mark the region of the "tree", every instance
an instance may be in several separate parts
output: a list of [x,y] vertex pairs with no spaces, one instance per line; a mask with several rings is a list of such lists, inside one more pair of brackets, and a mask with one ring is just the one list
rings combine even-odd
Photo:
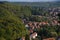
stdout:
[[26,35],[26,36],[25,40],[30,40],[30,35]]
[[26,35],[27,33],[28,35],[28,32],[23,23],[22,24],[22,20],[14,14],[15,13],[9,10],[4,8],[6,6],[1,7],[3,4],[1,5],[0,6],[0,40],[14,40],[21,37]]

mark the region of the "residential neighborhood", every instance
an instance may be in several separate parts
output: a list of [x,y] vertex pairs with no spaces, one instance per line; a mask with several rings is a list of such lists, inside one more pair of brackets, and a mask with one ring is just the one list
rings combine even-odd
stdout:
[[[27,21],[25,18],[23,21],[25,25],[25,27],[29,30],[30,34],[30,37],[34,39],[38,36],[37,30],[36,32],[35,29],[40,29],[46,26],[43,25],[54,26],[59,25],[60,27],[60,23],[58,22],[59,20],[58,19],[58,15],[57,17],[58,13],[60,13],[59,9],[60,10],[59,6],[58,8],[51,8],[47,9],[49,10],[49,13],[50,15],[46,17],[49,21],[50,19],[50,22],[46,21],[37,22],[31,21]],[[53,37],[51,38],[45,38],[42,40],[60,40],[58,37],[58,39]],[[38,15],[39,18],[43,18],[43,16],[40,16]],[[36,16],[36,15],[35,14],[35,16]],[[51,17],[51,15],[52,15],[52,16]],[[44,17],[45,17],[45,16],[44,15]]]

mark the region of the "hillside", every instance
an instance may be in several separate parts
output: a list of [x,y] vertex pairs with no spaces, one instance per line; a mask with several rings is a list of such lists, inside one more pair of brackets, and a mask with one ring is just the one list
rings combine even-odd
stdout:
[[[4,3],[2,4],[0,3],[0,40],[14,40],[23,36],[25,36],[27,34],[28,31],[26,30],[26,28],[25,28],[24,24],[22,23],[22,20],[18,17],[15,15],[13,11],[10,10],[13,9],[12,7],[11,9],[6,9],[9,8],[9,6],[7,6],[7,4],[5,4]],[[8,7],[6,8],[6,7]],[[9,5],[10,5],[10,4]]]

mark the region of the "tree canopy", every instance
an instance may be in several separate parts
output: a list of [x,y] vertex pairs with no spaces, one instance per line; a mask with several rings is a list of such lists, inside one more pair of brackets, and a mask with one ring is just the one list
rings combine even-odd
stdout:
[[[14,40],[23,36],[25,36],[26,34],[28,34],[28,30],[25,28],[24,24],[22,23],[22,20],[19,17],[16,16],[13,11],[10,10],[14,8],[8,9],[8,5],[6,6],[6,4],[5,5],[4,4],[0,4],[0,40]],[[11,5],[10,7],[12,7]],[[6,8],[5,8],[6,7]]]

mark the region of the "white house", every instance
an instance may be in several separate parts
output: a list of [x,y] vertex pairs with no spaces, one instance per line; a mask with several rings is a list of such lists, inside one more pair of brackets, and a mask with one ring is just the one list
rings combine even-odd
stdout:
[[25,27],[29,27],[27,23],[25,26]]
[[31,38],[35,39],[37,37],[37,33],[35,31],[34,33],[30,35],[30,39]]

